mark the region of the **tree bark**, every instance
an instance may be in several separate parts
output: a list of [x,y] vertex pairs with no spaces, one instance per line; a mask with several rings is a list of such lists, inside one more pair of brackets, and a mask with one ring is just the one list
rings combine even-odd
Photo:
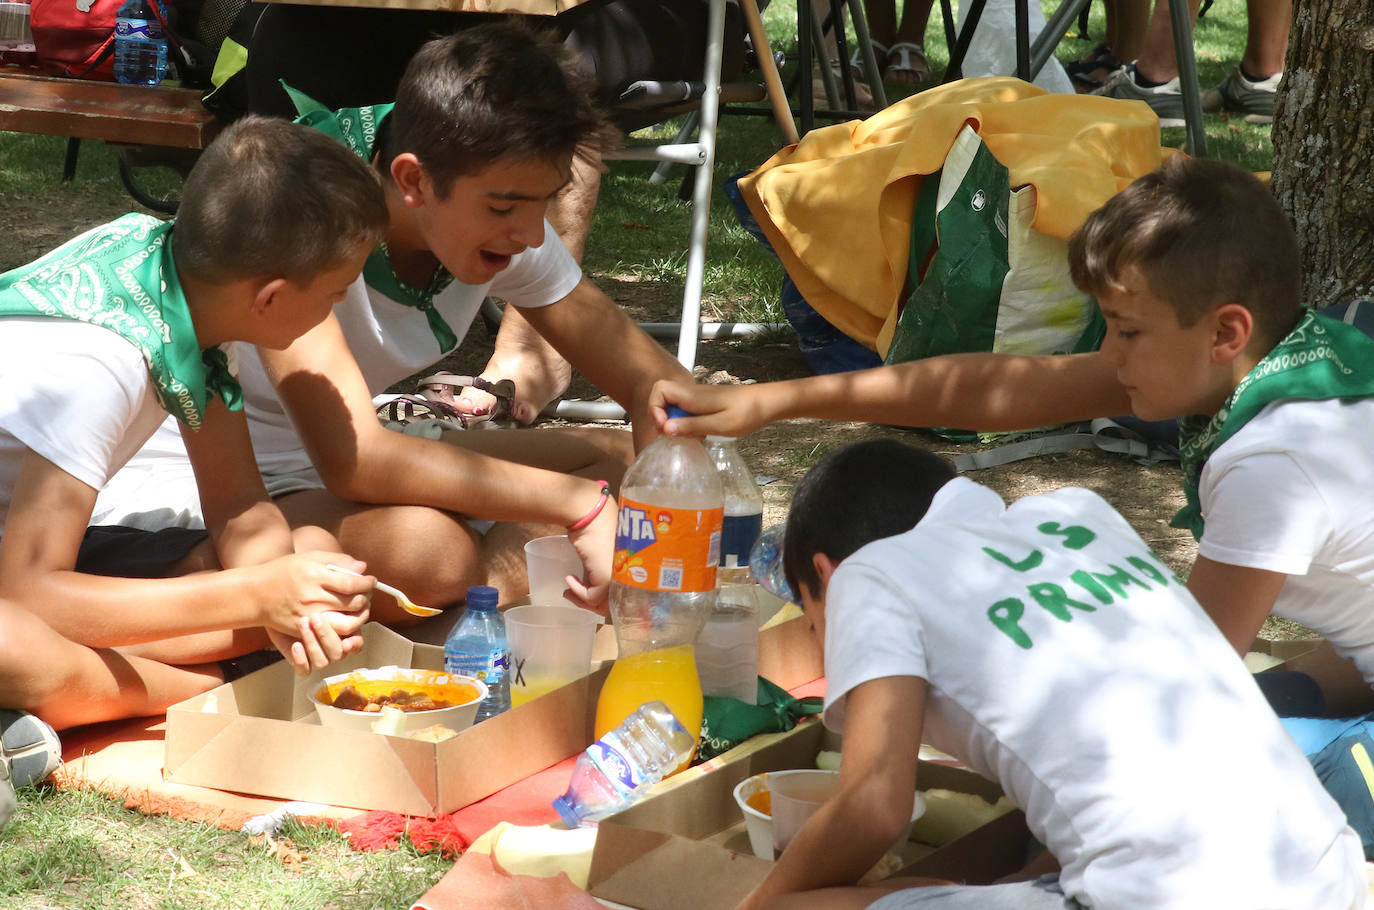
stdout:
[[1296,228],[1303,261],[1305,303],[1316,307],[1374,295],[1374,5],[1368,0],[1296,0],[1285,75],[1277,94],[1273,132],[1274,167],[1272,188]]

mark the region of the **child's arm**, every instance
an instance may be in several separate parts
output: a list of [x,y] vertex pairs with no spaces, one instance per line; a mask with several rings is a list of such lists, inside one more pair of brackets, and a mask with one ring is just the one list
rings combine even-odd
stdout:
[[[457,444],[414,437],[388,430],[378,421],[368,387],[333,315],[283,351],[259,350],[262,361],[328,490],[342,498],[363,503],[423,505],[490,520],[553,523],[567,528],[589,513],[601,498],[601,487],[595,480],[533,467],[471,451]],[[607,596],[617,507],[610,501],[591,524],[569,535],[588,569],[587,604],[603,604]],[[527,436],[527,445],[537,449],[540,433]]]
[[528,322],[578,370],[625,409],[632,422],[637,448],[641,448],[658,435],[658,429],[649,408],[650,392],[655,380],[671,379],[684,384],[691,384],[691,374],[658,343],[632,322],[624,312],[585,277],[568,296],[548,306],[525,308],[522,312]]
[[878,678],[857,686],[846,697],[847,705],[839,792],[824,803],[789,844],[768,877],[738,906],[737,910],[759,910],[779,896],[829,887],[853,885],[879,860],[909,822],[913,805],[926,689],[926,681],[916,676]]
[[[1130,413],[1130,400],[1116,378],[1116,368],[1098,354],[1031,356],[995,354],[954,354],[865,370],[742,386],[702,385],[670,380],[656,383],[649,402],[665,433],[678,436],[745,435],[769,423],[799,417],[886,423],[917,427],[942,426],[984,431],[1007,431]],[[662,408],[673,403],[697,416],[667,420]]]
[[1243,656],[1249,649],[1274,605],[1288,575],[1282,573],[1221,563],[1198,555],[1189,576],[1187,587],[1233,647]]
[[31,451],[20,465],[5,531],[0,538],[0,594],[37,614],[65,638],[94,647],[118,647],[203,632],[266,627],[291,636],[299,635],[301,619],[322,611],[359,613],[365,609],[373,580],[343,575],[326,568],[329,561],[341,558],[342,554],[314,553],[282,557],[261,565],[164,579],[139,579],[87,575],[73,570],[98,491]]

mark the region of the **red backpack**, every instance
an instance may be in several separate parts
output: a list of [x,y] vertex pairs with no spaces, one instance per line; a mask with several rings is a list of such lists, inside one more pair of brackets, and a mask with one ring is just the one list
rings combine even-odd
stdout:
[[[31,0],[30,22],[40,67],[49,75],[113,81],[114,35],[117,13],[124,0]],[[177,45],[175,37],[158,3],[150,1],[149,5],[158,17],[169,40],[169,57]]]

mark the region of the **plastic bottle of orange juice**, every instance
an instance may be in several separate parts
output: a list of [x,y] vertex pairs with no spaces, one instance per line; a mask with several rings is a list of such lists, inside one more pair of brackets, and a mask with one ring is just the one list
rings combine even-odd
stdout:
[[702,692],[695,662],[694,642],[716,603],[716,575],[723,518],[723,490],[715,468],[700,441],[662,436],[646,447],[626,474],[622,486],[610,597],[610,609],[619,647],[618,657],[603,686],[597,706],[595,734],[600,739],[647,701],[662,700],[695,739],[699,739],[702,715]]

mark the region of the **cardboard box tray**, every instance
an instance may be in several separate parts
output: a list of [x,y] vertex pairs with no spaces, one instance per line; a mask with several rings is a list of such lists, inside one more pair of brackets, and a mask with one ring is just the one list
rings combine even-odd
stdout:
[[[588,887],[594,896],[642,910],[696,910],[732,907],[765,877],[773,864],[751,854],[733,787],[753,774],[790,768],[814,767],[817,751],[838,745],[817,720],[808,720],[789,732],[757,737],[718,758],[661,783],[652,795],[600,823]],[[1021,812],[1013,811],[944,846],[932,849],[913,844],[899,876],[920,876],[972,883],[988,883],[1022,868],[1033,841]],[[974,793],[993,803],[1002,791],[987,779],[961,768],[922,761],[917,773],[918,787]]]
[[[443,648],[414,642],[378,623],[365,626],[363,651],[301,680],[280,662],[174,706],[168,711],[164,775],[177,782],[272,797],[424,816],[453,812],[582,751],[592,740],[595,706],[607,668],[482,723],[438,744],[319,726],[310,696],[325,677],[364,667],[394,666],[443,669]],[[787,689],[809,682],[822,675],[821,649],[805,620],[793,620],[764,631],[760,637],[759,673]],[[614,653],[614,631],[603,627],[597,653]]]

